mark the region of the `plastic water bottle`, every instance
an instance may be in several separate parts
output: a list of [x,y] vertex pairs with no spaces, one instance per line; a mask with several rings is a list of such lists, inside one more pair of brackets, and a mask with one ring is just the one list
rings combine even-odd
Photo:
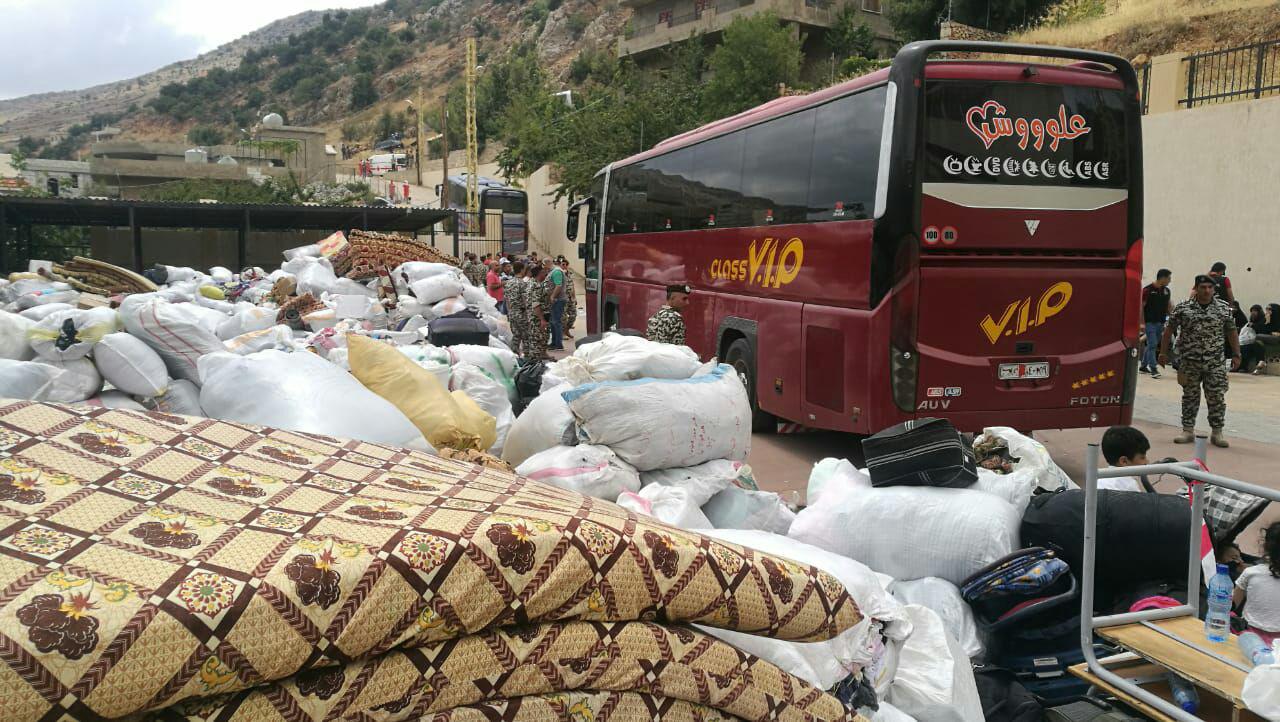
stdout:
[[1227,565],[1218,563],[1216,574],[1210,579],[1208,587],[1207,612],[1205,619],[1205,635],[1210,642],[1222,643],[1227,641],[1234,585],[1230,577]]
[[1260,636],[1252,632],[1245,632],[1238,636],[1238,644],[1243,655],[1255,666],[1275,663],[1273,649],[1264,642]]
[[1174,703],[1190,714],[1195,714],[1198,709],[1199,701],[1198,692],[1193,684],[1179,676],[1171,673],[1165,675],[1171,690]]

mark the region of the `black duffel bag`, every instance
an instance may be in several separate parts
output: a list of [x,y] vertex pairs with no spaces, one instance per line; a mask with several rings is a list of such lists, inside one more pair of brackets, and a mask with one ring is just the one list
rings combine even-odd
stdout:
[[490,333],[486,324],[468,309],[453,314],[435,319],[428,323],[428,340],[430,344],[439,347],[445,347],[457,345],[473,345],[488,346]]
[[973,449],[948,420],[935,418],[925,418],[905,422],[886,429],[863,440],[862,446],[869,476],[874,487],[899,486],[927,486],[961,488],[970,486],[978,480]]
[[[1095,568],[1095,609],[1107,609],[1117,595],[1149,582],[1185,582],[1189,561],[1190,515],[1189,502],[1181,496],[1108,490],[1098,490]],[[1083,574],[1084,490],[1065,490],[1033,497],[1025,512],[1020,531],[1022,545],[1053,548],[1078,574]]]

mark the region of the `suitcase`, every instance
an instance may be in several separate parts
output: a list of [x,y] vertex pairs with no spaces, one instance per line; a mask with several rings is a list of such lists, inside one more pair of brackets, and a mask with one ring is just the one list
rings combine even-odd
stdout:
[[[987,662],[1012,671],[1018,682],[1047,706],[1051,706],[1083,697],[1090,688],[1091,684],[1070,674],[1069,667],[1085,662],[1078,634],[1074,641],[1064,641],[1061,646],[1045,646],[1012,650],[1003,653]],[[1101,645],[1095,645],[1095,652],[1099,657],[1111,653],[1110,649]]]
[[432,320],[428,324],[428,341],[432,346],[445,347],[457,345],[471,345],[488,346],[490,333],[485,323],[468,310]]
[[882,487],[899,485],[961,488],[970,486],[978,480],[973,449],[948,420],[934,418],[925,418],[905,422],[886,429],[863,440],[862,445],[868,472],[874,487]]

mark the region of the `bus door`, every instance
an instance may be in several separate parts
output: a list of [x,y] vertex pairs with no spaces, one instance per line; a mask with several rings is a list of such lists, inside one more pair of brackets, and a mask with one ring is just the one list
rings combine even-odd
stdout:
[[[1136,106],[1116,87],[945,78],[926,81],[923,175],[920,190],[920,230],[915,311],[918,372],[914,403],[917,416],[943,412],[994,423],[1003,412],[1029,428],[1037,428],[1036,411],[1074,409],[1084,422],[1061,423],[1062,415],[1044,417],[1052,426],[1120,423],[1127,403],[1126,376],[1136,372],[1136,329],[1126,329],[1126,295],[1140,272],[1141,243],[1130,235],[1129,183],[1131,150],[1127,116]],[[1073,71],[1045,69],[1049,76]]]
[[[584,274],[584,289],[588,334],[602,331],[600,314],[601,270],[603,246],[602,204],[598,199],[602,198],[604,190],[603,182],[604,174],[600,174],[592,188],[592,195],[575,203],[569,209],[565,235],[570,241],[578,241],[578,257],[583,260]],[[578,227],[585,216],[585,225],[580,236]]]

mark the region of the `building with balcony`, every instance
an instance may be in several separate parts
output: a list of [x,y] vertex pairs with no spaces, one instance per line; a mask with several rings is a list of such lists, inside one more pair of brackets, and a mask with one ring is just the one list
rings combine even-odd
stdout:
[[829,59],[830,52],[825,43],[825,31],[833,25],[842,5],[853,4],[859,16],[876,34],[878,51],[886,57],[898,48],[889,22],[882,16],[882,5],[894,0],[621,0],[622,5],[633,9],[632,19],[619,44],[619,56],[629,56],[642,63],[657,58],[667,45],[700,35],[706,41],[715,42],[722,31],[736,18],[771,11],[805,38],[804,49],[807,69],[821,68]]
[[146,142],[119,140],[91,144],[88,168],[95,187],[95,193],[129,199],[138,198],[140,188],[183,179],[204,179],[234,181],[246,181],[293,176],[301,185],[318,181],[335,182],[337,153],[325,143],[325,132],[321,129],[296,126],[276,125],[262,127],[254,141],[194,148],[190,144]]

